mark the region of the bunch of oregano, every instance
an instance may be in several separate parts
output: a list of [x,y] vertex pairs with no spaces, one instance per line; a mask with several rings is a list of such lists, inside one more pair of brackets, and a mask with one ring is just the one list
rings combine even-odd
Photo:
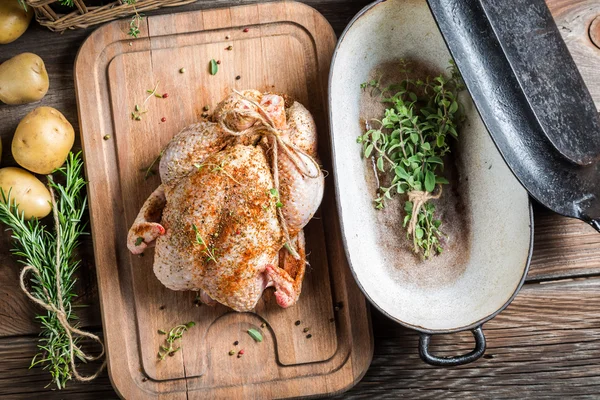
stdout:
[[409,195],[404,207],[406,214],[403,225],[407,230],[408,238],[412,236],[415,252],[421,252],[426,259],[434,254],[442,252],[440,240],[443,234],[440,230],[441,221],[435,218],[435,206],[429,200],[439,197],[442,185],[449,182],[441,175],[444,166],[443,157],[451,151],[448,142],[449,137],[458,138],[457,128],[460,121],[459,111],[458,94],[464,87],[459,74],[451,60],[451,76],[440,75],[434,78],[427,77],[425,80],[408,78],[411,72],[408,63],[402,61],[401,66],[406,78],[399,83],[384,88],[380,87],[380,79],[362,83],[361,88],[371,90],[371,94],[379,93],[380,100],[387,105],[382,120],[373,120],[380,126],[376,129],[369,129],[365,134],[358,137],[357,141],[362,144],[364,158],[374,157],[378,171],[391,175],[391,182],[389,186],[380,186],[375,203],[376,209],[382,209],[394,193]]

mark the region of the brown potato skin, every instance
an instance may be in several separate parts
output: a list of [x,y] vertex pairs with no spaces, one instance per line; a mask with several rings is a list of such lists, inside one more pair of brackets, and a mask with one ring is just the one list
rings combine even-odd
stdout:
[[22,53],[0,64],[0,101],[10,105],[15,105],[29,103],[41,100],[47,93],[49,86],[49,81],[47,72],[43,60],[35,54],[31,53]]
[[24,218],[28,220],[33,217],[42,218],[48,215],[51,211],[51,197],[50,193],[44,184],[32,174],[20,168],[12,167],[9,167],[0,169],[0,186],[7,197],[10,190],[11,202],[15,201],[18,206],[19,212],[24,212]]
[[32,7],[27,7],[27,12],[22,8],[18,1],[14,0],[0,0],[0,44],[7,44],[12,42],[19,38],[27,29],[33,16],[33,11]]
[[63,165],[74,142],[74,129],[65,117],[57,110],[51,107],[38,107],[25,116],[18,125],[12,143],[12,153],[15,160],[21,167],[38,174],[49,174]]

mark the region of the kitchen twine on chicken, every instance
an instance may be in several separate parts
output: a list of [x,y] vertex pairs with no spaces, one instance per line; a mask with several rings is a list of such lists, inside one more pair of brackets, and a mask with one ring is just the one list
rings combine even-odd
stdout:
[[[275,187],[279,194],[279,179],[278,158],[277,154],[279,146],[283,150],[295,167],[304,177],[311,178],[317,178],[321,172],[319,164],[308,154],[296,146],[283,140],[281,137],[282,131],[275,127],[274,123],[268,114],[260,104],[234,89],[233,92],[256,107],[260,112],[249,109],[243,109],[239,105],[224,114],[232,113],[239,115],[252,117],[258,120],[274,139],[273,144],[272,170]],[[278,218],[282,227],[288,250],[293,257],[298,260],[300,257],[293,244],[290,237],[288,229],[281,206],[277,210]],[[223,130],[232,135],[239,136],[243,135],[249,132],[256,131],[257,127],[254,125],[242,131],[235,131],[230,129],[224,122],[224,116],[219,122]],[[317,173],[312,173],[299,155],[306,157],[316,168]]]
[[[73,374],[78,381],[86,382],[95,379],[103,370],[107,363],[106,359],[94,374],[87,376],[80,375],[75,364],[75,350],[77,351],[77,355],[87,361],[95,361],[103,357],[105,353],[105,345],[99,337],[89,332],[83,331],[71,325],[68,319],[63,303],[61,275],[60,272],[60,254],[61,244],[59,232],[60,225],[55,197],[53,189],[49,187],[51,198],[52,208],[56,233],[56,256],[55,269],[57,293],[57,300],[58,308],[54,303],[46,288],[41,287],[46,297],[45,301],[32,295],[26,286],[25,281],[27,273],[31,271],[37,275],[41,276],[39,269],[31,264],[24,267],[20,274],[20,286],[22,290],[30,300],[47,310],[56,314],[59,322],[65,331],[69,340],[70,360],[71,369]],[[97,356],[91,356],[85,353],[80,347],[75,344],[72,333],[94,340],[101,345],[101,353]]]
[[[413,205],[412,211],[412,215],[407,229],[407,234],[414,236],[415,234],[416,224],[417,226],[419,212],[426,202],[433,199],[439,199],[442,193],[442,187],[440,184],[438,193],[435,195],[429,193],[431,192],[423,191],[417,191],[417,190],[408,192],[408,201],[411,201]],[[414,242],[414,252],[417,253],[419,252],[419,248],[415,240]]]

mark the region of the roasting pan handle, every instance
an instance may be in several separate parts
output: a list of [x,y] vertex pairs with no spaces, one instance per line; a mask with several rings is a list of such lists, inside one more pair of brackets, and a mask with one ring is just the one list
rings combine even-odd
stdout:
[[432,335],[428,333],[420,333],[419,348],[419,353],[422,360],[430,365],[441,366],[455,366],[467,364],[477,360],[483,355],[486,349],[486,340],[482,329],[482,325],[480,325],[470,331],[474,334],[476,344],[474,350],[464,355],[449,357],[440,357],[432,355],[429,351],[429,347]]

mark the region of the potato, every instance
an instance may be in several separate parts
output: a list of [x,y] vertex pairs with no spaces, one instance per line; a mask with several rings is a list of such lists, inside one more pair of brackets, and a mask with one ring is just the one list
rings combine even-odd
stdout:
[[0,187],[7,196],[10,190],[11,202],[15,202],[18,206],[19,211],[24,213],[24,218],[28,220],[33,217],[42,218],[48,215],[51,211],[51,197],[50,193],[44,184],[32,174],[22,169],[14,167],[0,168]]
[[0,101],[12,105],[29,103],[41,100],[47,92],[49,87],[48,75],[43,60],[38,56],[32,53],[22,53],[6,61],[0,65]]
[[32,7],[28,7],[26,12],[17,0],[0,0],[0,44],[4,44],[11,43],[22,35],[27,29],[34,14]]
[[15,160],[22,167],[38,174],[48,174],[63,165],[74,142],[74,131],[72,126],[59,111],[51,107],[38,107],[25,116],[18,125],[12,141],[12,153]]

